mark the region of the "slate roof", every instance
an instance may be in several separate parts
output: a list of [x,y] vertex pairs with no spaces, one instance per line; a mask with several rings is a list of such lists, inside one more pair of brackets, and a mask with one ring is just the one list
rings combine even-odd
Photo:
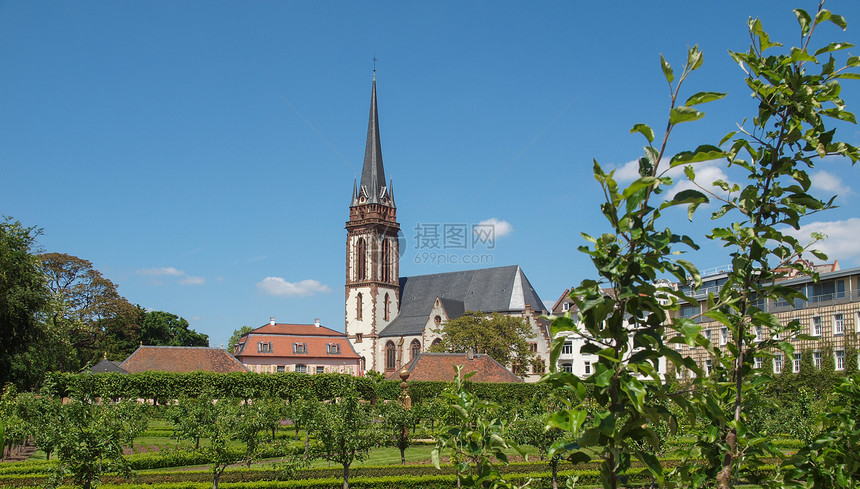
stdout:
[[[456,375],[454,365],[462,365],[462,375],[473,371],[477,373],[468,379],[474,382],[522,382],[524,381],[487,354],[475,354],[473,359],[469,359],[467,354],[443,353],[434,353],[422,352],[404,367],[411,373],[407,381],[452,381]],[[400,380],[399,370],[388,374],[387,379]]]
[[[366,203],[382,203],[383,190],[386,186],[379,129],[376,88],[376,80],[374,75],[370,110],[367,134],[366,147],[360,184],[358,190],[354,189],[352,206],[358,205],[358,192],[364,190],[367,198]],[[389,203],[393,206],[393,199],[390,195]],[[387,192],[391,192],[391,188],[387,188]]]
[[518,265],[400,278],[400,313],[384,330],[379,333],[381,337],[412,335],[421,334],[437,296],[441,300],[451,320],[461,316],[464,311],[499,312],[516,312],[524,310],[526,305],[530,305],[534,311],[544,311],[543,303]]
[[229,372],[243,372],[248,371],[238,360],[226,351],[220,348],[198,347],[154,346],[141,346],[122,363],[120,367],[130,373],[149,371],[182,372],[204,371],[224,373]]
[[127,374],[127,371],[120,367],[120,363],[111,361],[105,358],[98,363],[91,367],[89,370],[92,373],[116,373]]

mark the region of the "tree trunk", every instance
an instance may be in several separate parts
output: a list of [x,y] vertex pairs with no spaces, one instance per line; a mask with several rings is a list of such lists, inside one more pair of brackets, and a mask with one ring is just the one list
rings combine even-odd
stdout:
[[553,489],[558,489],[558,473],[557,475],[558,467],[558,461],[556,457],[552,457],[550,461],[551,468],[552,472],[552,481]]
[[343,485],[343,489],[349,489],[348,481],[349,477],[349,469],[350,465],[348,464],[343,464],[343,470],[344,468],[343,474],[344,480]]
[[217,471],[214,473],[213,480],[213,489],[218,489],[218,486],[220,475]]
[[401,458],[401,464],[404,465],[405,465],[405,448],[400,448]]

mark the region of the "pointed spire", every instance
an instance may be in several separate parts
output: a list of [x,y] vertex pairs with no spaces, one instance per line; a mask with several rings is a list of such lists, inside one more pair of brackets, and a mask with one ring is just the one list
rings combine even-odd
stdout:
[[364,197],[366,203],[381,203],[387,191],[383,164],[378,117],[375,72],[372,87],[372,93],[365,154],[360,185],[360,195]]

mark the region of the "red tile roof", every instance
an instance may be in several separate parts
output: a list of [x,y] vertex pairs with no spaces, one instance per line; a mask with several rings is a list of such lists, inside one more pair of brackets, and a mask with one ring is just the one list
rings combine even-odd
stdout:
[[243,372],[248,371],[237,359],[221,348],[195,347],[150,346],[141,346],[119,366],[130,373],[149,371],[182,372],[204,371],[224,373],[229,372]]
[[[356,359],[360,358],[346,337],[341,332],[334,336],[318,336],[250,333],[241,339],[236,351],[236,356],[242,358],[254,357],[303,358],[328,358],[335,359],[339,358]],[[295,353],[294,344],[306,345],[306,353]],[[339,353],[330,353],[328,348],[331,344],[339,346]],[[270,344],[268,351],[260,351],[258,343]]]
[[[404,366],[410,373],[409,381],[452,381],[456,375],[454,365],[462,365],[462,375],[473,371],[477,373],[468,379],[474,382],[522,382],[524,381],[487,354],[475,354],[473,359],[469,359],[467,354],[441,353],[433,353],[423,352]],[[388,374],[387,379],[399,380],[399,370]]]
[[316,326],[313,324],[290,324],[278,323],[273,325],[268,323],[250,332],[252,333],[267,334],[294,335],[309,336],[344,336],[344,333],[333,330],[323,326]]

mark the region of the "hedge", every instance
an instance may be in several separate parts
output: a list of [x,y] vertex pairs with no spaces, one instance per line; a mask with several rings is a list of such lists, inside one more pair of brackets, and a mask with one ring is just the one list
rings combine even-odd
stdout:
[[[332,399],[340,396],[348,386],[355,388],[363,399],[396,399],[400,394],[400,381],[390,380],[377,382],[367,377],[356,377],[344,374],[318,374],[312,375],[290,372],[267,374],[248,372],[221,373],[205,372],[178,373],[168,372],[146,372],[131,374],[106,373],[90,374],[52,372],[47,375],[46,385],[50,386],[54,395],[64,397],[85,394],[94,398],[119,399],[152,399],[163,402],[183,397],[196,397],[204,393],[215,397],[227,397],[249,399],[268,397],[277,397],[287,400],[298,398]],[[549,389],[548,385],[525,383],[467,383],[467,389],[482,398],[505,404],[519,404],[548,395]],[[446,382],[412,381],[409,388],[410,397],[416,403],[435,398],[452,383]]]

